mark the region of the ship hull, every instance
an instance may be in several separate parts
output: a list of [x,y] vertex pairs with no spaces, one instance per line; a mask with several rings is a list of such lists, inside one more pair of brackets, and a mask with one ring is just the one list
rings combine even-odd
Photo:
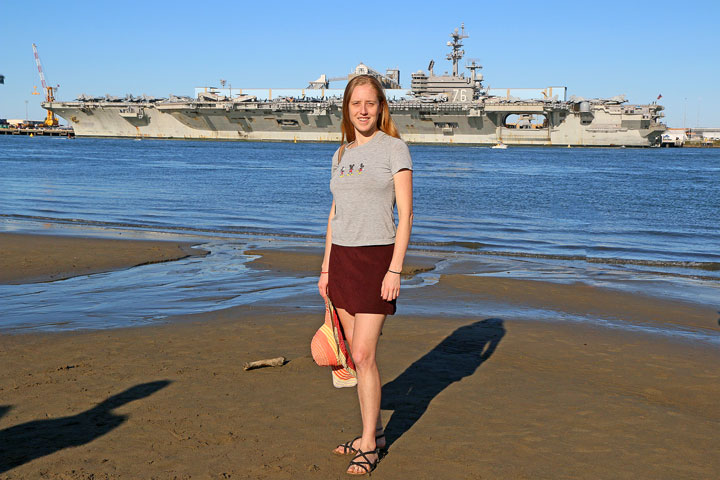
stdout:
[[[516,146],[614,146],[645,147],[657,144],[665,126],[648,119],[648,114],[629,112],[627,107],[598,105],[589,112],[573,112],[571,104],[551,105],[536,102],[522,105],[512,104],[409,104],[391,105],[392,116],[403,139],[408,143],[474,145],[493,145],[499,142]],[[77,137],[102,137],[248,141],[319,142],[340,142],[341,109],[337,103],[299,103],[275,104],[269,102],[200,104],[192,102],[177,104],[160,103],[90,102],[52,102],[42,106],[69,121]],[[543,115],[547,122],[540,128],[512,128],[506,124],[507,115],[529,113]]]

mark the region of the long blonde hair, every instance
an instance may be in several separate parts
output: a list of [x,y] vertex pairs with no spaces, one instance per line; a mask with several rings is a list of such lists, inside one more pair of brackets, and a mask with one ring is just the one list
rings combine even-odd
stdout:
[[379,101],[380,106],[376,127],[388,135],[393,137],[400,138],[397,128],[390,114],[387,100],[380,82],[374,77],[370,75],[357,75],[348,82],[344,92],[342,109],[341,138],[341,145],[355,141],[355,130],[350,120],[349,109],[349,103],[353,92],[356,87],[362,85],[370,85],[374,89]]

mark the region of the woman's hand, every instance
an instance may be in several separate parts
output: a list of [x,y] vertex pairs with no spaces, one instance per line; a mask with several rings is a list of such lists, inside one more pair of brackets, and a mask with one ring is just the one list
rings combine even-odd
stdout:
[[381,297],[386,301],[390,301],[394,300],[399,296],[400,286],[400,279],[401,275],[394,273],[388,271],[385,276],[382,283],[381,292]]
[[328,273],[321,273],[318,283],[318,287],[320,295],[324,298],[323,299],[327,300],[329,275]]

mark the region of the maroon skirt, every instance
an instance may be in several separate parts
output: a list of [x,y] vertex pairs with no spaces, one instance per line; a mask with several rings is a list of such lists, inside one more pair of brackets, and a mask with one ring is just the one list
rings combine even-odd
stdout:
[[381,296],[382,282],[388,270],[394,250],[394,244],[385,245],[350,247],[332,244],[330,257],[329,272],[328,294],[335,307],[344,309],[353,316],[359,313],[367,313],[393,315],[396,310],[396,301],[385,301]]

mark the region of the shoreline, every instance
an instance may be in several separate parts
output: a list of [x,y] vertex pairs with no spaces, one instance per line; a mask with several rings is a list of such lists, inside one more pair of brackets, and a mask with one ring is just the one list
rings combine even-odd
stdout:
[[[555,316],[571,323],[598,323],[610,328],[629,326],[628,330],[677,330],[681,337],[692,338],[692,332],[714,334],[712,342],[720,343],[720,313],[711,300],[718,287],[711,282],[707,286],[691,288],[686,284],[664,284],[651,276],[643,280],[631,271],[607,280],[580,275],[575,271],[539,264],[536,271],[524,260],[501,257],[461,257],[450,261],[451,253],[409,250],[403,270],[404,297],[410,301],[404,310],[412,315],[437,316],[447,304],[449,316],[458,317],[483,309],[516,318],[536,318],[541,321],[552,321]],[[218,268],[238,269],[239,278],[249,278],[245,284],[218,284],[219,288],[228,289],[230,299],[235,288],[250,292],[269,292],[271,297],[261,295],[249,303],[264,306],[316,305],[314,279],[322,259],[323,247],[258,241],[219,243],[200,240],[153,240],[122,238],[108,238],[37,234],[0,233],[0,285],[16,286],[21,289],[5,290],[11,295],[22,294],[22,286],[100,273],[127,272],[122,276],[123,291],[132,292],[134,278],[141,279],[149,274],[128,272],[129,268],[168,262],[167,273],[155,270],[160,282],[167,283],[166,275],[197,275],[196,261],[179,272],[172,261],[193,257],[213,259],[202,282],[212,292],[212,278]],[[89,277],[81,287],[70,290],[73,295],[83,294],[83,287],[90,294],[94,280]],[[295,291],[287,294],[280,293],[285,282],[296,283]],[[101,291],[114,290],[112,277],[102,284]],[[198,311],[214,311],[211,300]],[[153,285],[138,280],[137,288],[146,288]],[[175,298],[193,293],[169,292]],[[207,242],[207,251],[193,246]],[[219,309],[232,307],[221,303]],[[299,290],[299,285],[312,285]],[[226,265],[231,260],[237,265]],[[92,301],[103,301],[101,296]],[[123,327],[115,324],[108,328]],[[169,315],[182,315],[181,311]]]
[[[646,258],[641,255],[629,256],[602,256],[579,253],[560,253],[548,251],[529,251],[514,245],[507,244],[504,249],[483,249],[486,245],[481,242],[458,240],[436,239],[435,241],[421,240],[410,242],[409,249],[418,256],[429,254],[452,255],[464,255],[476,257],[500,257],[506,259],[533,262],[568,263],[605,268],[624,268],[642,274],[651,274],[676,278],[695,279],[720,282],[720,259],[713,257],[682,258],[677,256],[681,252],[676,252],[674,258]],[[232,241],[290,244],[292,248],[309,243],[325,244],[322,235],[311,235],[294,232],[264,231],[257,229],[234,230],[230,229],[197,229],[180,227],[93,221],[38,217],[4,218],[0,214],[0,228],[5,221],[7,228],[32,235],[53,235],[45,230],[50,229],[55,231],[54,235],[86,238],[92,232],[102,238],[118,238],[124,234],[133,239],[142,239],[148,236],[162,235],[180,242],[201,240],[225,239]]]

